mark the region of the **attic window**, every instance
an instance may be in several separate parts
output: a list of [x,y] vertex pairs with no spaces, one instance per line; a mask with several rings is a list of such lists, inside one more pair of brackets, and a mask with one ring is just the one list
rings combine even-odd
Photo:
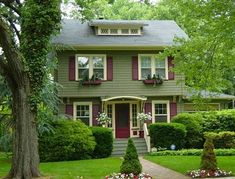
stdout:
[[98,27],[97,35],[141,35],[141,31],[140,27],[133,28],[129,28],[125,27],[126,28],[116,28],[110,27],[112,28],[107,27],[103,28],[105,27]]

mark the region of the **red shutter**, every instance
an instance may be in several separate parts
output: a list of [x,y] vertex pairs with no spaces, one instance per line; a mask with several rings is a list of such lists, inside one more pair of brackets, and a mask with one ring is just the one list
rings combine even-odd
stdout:
[[137,56],[133,56],[132,59],[132,80],[138,80],[138,57]]
[[109,56],[108,58],[107,56],[107,79],[108,81],[112,81],[113,79],[113,58]]
[[[146,113],[151,113],[152,116],[152,103],[145,103],[145,108],[144,106],[145,112]],[[151,121],[147,121],[148,124],[153,122]]]
[[67,114],[69,116],[73,117],[73,105],[71,104],[66,104],[65,114]]
[[171,71],[172,68],[174,68],[173,59],[174,58],[170,56],[169,58],[168,56],[168,79],[170,80],[174,80],[174,72]]
[[92,125],[94,126],[98,125],[96,118],[98,117],[100,110],[100,105],[96,104],[93,104],[92,107]]
[[68,68],[69,72],[68,71],[69,74],[69,80],[71,81],[75,81],[75,56],[70,56],[69,59],[69,70]]
[[170,116],[171,120],[173,117],[177,115],[177,104],[175,102],[171,102],[170,105]]

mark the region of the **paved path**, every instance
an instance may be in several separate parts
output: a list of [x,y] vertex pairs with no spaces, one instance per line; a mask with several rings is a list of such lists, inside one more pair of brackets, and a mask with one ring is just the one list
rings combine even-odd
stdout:
[[142,158],[144,157],[141,157],[139,158],[143,168],[143,172],[150,174],[153,178],[154,179],[188,179],[191,177],[188,177],[172,170],[161,166],[159,165],[144,159]]

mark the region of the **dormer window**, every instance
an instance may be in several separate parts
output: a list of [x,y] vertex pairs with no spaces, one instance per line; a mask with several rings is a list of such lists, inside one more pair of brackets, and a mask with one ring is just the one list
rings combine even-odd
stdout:
[[125,28],[127,27],[121,28],[122,27],[118,28],[108,28],[98,27],[98,33],[96,34],[101,35],[141,35],[141,31],[140,27],[136,28]]

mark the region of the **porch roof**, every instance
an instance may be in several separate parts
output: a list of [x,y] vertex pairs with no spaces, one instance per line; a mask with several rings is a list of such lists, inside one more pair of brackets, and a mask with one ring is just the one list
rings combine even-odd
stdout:
[[133,99],[138,100],[145,101],[148,99],[145,97],[131,96],[113,96],[115,97],[111,97],[103,98],[102,100],[103,102],[117,99]]

